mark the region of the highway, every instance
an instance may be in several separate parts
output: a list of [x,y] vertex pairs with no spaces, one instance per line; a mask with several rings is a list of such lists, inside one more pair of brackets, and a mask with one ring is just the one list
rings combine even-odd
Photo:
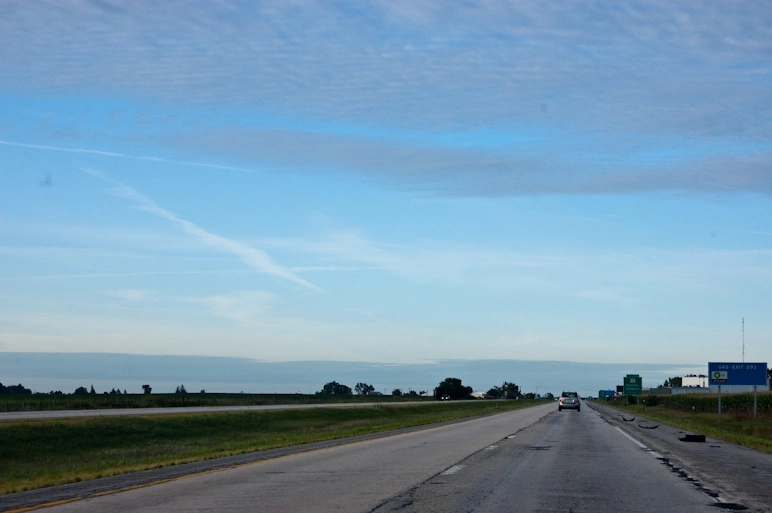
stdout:
[[[102,494],[46,507],[46,512],[284,512],[510,512],[517,511],[592,512],[714,512],[719,508],[747,507],[751,511],[772,511],[768,483],[772,482],[772,456],[721,443],[689,444],[678,441],[673,428],[645,429],[633,422],[624,422],[616,412],[600,407],[558,412],[555,403],[417,431],[294,454],[170,480],[114,493]],[[723,486],[722,462],[735,462],[736,479]],[[716,462],[713,469],[703,461]]]

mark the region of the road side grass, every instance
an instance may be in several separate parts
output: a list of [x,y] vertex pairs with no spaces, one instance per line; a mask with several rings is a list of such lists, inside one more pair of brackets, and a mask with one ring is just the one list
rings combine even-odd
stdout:
[[716,412],[692,412],[661,406],[626,405],[612,402],[602,402],[601,404],[632,414],[638,415],[675,426],[689,432],[701,434],[767,453],[772,453],[772,413],[765,411],[760,412],[755,420],[750,412],[723,412],[720,424]]
[[[228,393],[115,394],[47,394],[38,393],[30,395],[0,394],[0,412],[110,409],[123,408],[177,408],[211,406],[241,406],[304,404],[373,402],[373,396],[363,395],[350,395],[334,396],[318,394],[260,394]],[[396,396],[387,395],[376,397],[379,402],[409,402],[423,401],[432,402],[434,398],[408,395]]]
[[421,425],[535,405],[537,401],[477,401],[419,405],[399,405],[389,404],[366,407],[324,408],[293,410],[230,412],[148,416],[102,417],[10,422],[0,423],[0,493],[9,493],[237,454]]

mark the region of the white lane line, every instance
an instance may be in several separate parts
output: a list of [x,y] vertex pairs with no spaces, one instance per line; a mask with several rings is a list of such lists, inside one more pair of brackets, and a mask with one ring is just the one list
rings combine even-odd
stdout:
[[493,445],[489,446],[484,450],[492,450],[497,448],[499,446]]
[[[661,455],[655,451],[650,449],[640,442],[631,436],[626,433],[620,428],[616,426],[613,426],[614,428],[631,441],[640,448],[647,451],[653,456],[661,461],[665,458]],[[716,503],[727,503],[724,499],[719,496],[710,496]]]
[[642,443],[626,433],[620,428],[616,426],[614,428],[640,448],[649,452],[653,456],[658,459],[663,458],[660,454],[650,449]]
[[647,447],[643,444],[626,433],[623,430],[616,426],[614,426],[614,428],[640,448],[643,449],[647,449]]
[[454,474],[464,467],[464,465],[455,465],[445,470],[447,471],[442,472],[441,475],[450,475]]

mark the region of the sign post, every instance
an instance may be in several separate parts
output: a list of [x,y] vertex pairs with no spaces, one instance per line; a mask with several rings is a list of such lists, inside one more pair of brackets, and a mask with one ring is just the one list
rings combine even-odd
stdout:
[[753,386],[754,396],[754,419],[757,415],[757,385],[766,385],[766,379],[767,362],[748,363],[744,362],[709,362],[709,385],[718,385],[718,421],[720,424],[721,418],[721,385],[736,385]]
[[757,385],[754,385],[753,389],[754,391],[754,399],[753,414],[755,420],[757,417]]

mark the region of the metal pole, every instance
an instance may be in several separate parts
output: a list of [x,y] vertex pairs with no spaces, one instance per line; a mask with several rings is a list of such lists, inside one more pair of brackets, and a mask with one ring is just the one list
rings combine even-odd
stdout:
[[718,385],[718,423],[722,422],[721,421],[721,385]]
[[754,419],[758,418],[757,417],[757,385],[753,385],[754,396],[753,415]]

